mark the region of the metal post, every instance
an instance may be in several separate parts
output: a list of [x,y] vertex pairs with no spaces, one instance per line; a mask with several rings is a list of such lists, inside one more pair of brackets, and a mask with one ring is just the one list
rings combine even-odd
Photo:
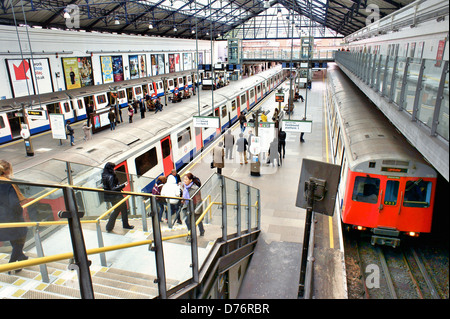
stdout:
[[307,261],[309,241],[310,237],[310,231],[312,219],[312,215],[314,199],[314,192],[316,185],[314,181],[310,179],[308,189],[307,196],[307,200],[308,206],[307,206],[305,223],[303,243],[303,247],[301,261],[301,265],[299,285],[299,291],[298,293],[299,297],[303,297],[305,286],[305,278]]
[[[99,248],[103,248],[104,247],[104,243],[100,224],[100,220],[98,220],[96,224],[97,236],[98,246]],[[103,267],[107,267],[106,255],[105,252],[101,252],[103,253],[100,253],[100,258],[101,264]]]
[[75,195],[74,190],[70,187],[64,187],[63,189],[65,204],[69,211],[59,211],[58,216],[61,218],[67,218],[69,227],[74,255],[74,262],[68,268],[72,270],[77,270],[79,280],[81,299],[94,299],[94,295],[90,271],[89,267],[91,263],[87,258],[86,249],[81,225],[80,218],[84,216],[84,212],[78,212],[77,206],[75,200]]
[[[34,235],[37,254],[38,257],[45,257],[42,245],[42,242],[40,237],[39,226],[36,226]],[[42,278],[42,281],[46,283],[50,283],[50,281],[46,264],[41,264],[39,266]]]
[[417,82],[415,97],[413,106],[412,115],[412,121],[416,121],[417,112],[422,88],[422,83],[423,75],[425,67],[425,59],[422,59],[418,77]]
[[225,179],[221,174],[219,177],[221,181],[222,201],[222,240],[225,242],[227,239],[227,207]]
[[251,229],[251,208],[252,210],[251,191],[250,186],[247,185],[247,191],[248,201],[247,221],[247,229],[249,233]]
[[237,214],[236,218],[237,224],[237,236],[240,237],[241,235],[241,207],[240,188],[240,183],[236,183],[236,189],[235,187],[237,202],[237,208],[236,212]]
[[151,198],[151,213],[153,229],[153,245],[150,249],[155,252],[156,266],[157,278],[154,282],[158,284],[158,288],[159,296],[162,300],[167,298],[167,297],[165,270],[161,232],[159,223],[158,208],[156,203],[156,199],[153,195]]
[[449,63],[449,61],[445,61],[442,70],[442,72],[438,89],[435,107],[433,116],[433,120],[431,128],[431,136],[433,136],[437,134],[437,126],[439,123],[439,117],[442,101],[444,98],[444,87],[445,83],[446,75],[449,71],[448,67]]
[[260,191],[261,190],[257,189],[257,228],[258,230],[261,229],[261,210]]
[[405,62],[405,67],[402,80],[402,85],[401,89],[399,106],[399,110],[403,110],[405,106],[405,95],[407,80],[407,76],[409,68],[411,61],[412,57],[408,57]]
[[197,230],[195,214],[195,208],[192,198],[189,202],[189,210],[188,214],[189,214],[188,218],[190,219],[191,231],[191,247],[192,263],[193,281],[196,283],[200,282],[199,281],[199,270],[198,253]]

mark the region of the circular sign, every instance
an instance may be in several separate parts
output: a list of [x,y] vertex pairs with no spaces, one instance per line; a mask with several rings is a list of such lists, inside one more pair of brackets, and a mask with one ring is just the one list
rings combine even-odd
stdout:
[[21,137],[24,139],[28,139],[30,137],[30,133],[28,129],[22,129],[20,132]]

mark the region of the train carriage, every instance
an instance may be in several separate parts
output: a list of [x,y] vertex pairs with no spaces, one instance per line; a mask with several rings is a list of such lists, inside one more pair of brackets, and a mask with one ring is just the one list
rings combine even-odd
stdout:
[[330,134],[332,139],[334,162],[342,166],[341,181],[339,189],[339,206],[342,221],[347,229],[367,230],[372,232],[372,243],[398,246],[402,235],[417,236],[421,233],[427,233],[431,231],[437,173],[394,127],[389,121],[340,70],[336,67],[328,71],[329,108]]

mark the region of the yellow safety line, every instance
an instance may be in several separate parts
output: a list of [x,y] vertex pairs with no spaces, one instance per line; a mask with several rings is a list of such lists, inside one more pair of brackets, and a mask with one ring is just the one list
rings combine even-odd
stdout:
[[[325,114],[325,133],[326,153],[326,159],[328,163],[330,162],[329,149],[328,132],[327,109],[325,97],[326,91],[325,91],[323,95],[323,106]],[[329,216],[329,232],[330,248],[333,249],[334,247],[334,240],[333,227],[332,218],[333,217]],[[325,72],[323,72],[323,78],[322,80],[324,85],[326,85],[324,77]]]

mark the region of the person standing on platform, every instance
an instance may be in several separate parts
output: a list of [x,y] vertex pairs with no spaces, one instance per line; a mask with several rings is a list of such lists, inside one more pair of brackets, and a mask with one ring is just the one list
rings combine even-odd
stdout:
[[[168,179],[164,176],[159,176],[153,187],[152,192],[153,195],[161,195],[161,191],[163,187],[166,183]],[[159,222],[161,222],[163,212],[164,212],[165,205],[164,205],[166,201],[165,200],[164,198],[157,197],[156,200],[157,207],[159,211],[158,212]]]
[[[21,204],[26,198],[15,184],[4,183],[0,183],[0,223],[8,223],[25,222],[23,215],[23,210]],[[15,227],[13,228],[0,228],[0,241],[9,241],[11,245],[12,249],[9,263],[26,260],[29,258],[24,254],[23,249],[26,241],[27,227]],[[12,179],[13,173],[12,165],[8,162],[4,160],[0,160],[0,180],[8,181]],[[21,269],[15,271],[18,273]]]
[[108,114],[108,118],[110,122],[110,131],[115,130],[115,122],[116,118],[115,114],[112,107],[111,109],[110,107],[110,110]]
[[224,137],[224,143],[225,147],[226,155],[225,154],[226,159],[233,159],[232,152],[233,154],[233,147],[235,142],[234,137],[235,136],[231,134],[231,130],[229,129],[227,133]]
[[239,133],[239,138],[236,143],[237,147],[237,152],[239,153],[240,157],[240,163],[242,166],[244,161],[246,165],[248,163],[246,153],[248,143],[246,138],[243,137],[243,133]]
[[213,166],[217,168],[217,172],[218,174],[222,174],[222,168],[224,168],[224,161],[225,153],[223,145],[223,142],[219,142],[218,145],[219,146],[214,147],[213,152]]
[[277,160],[277,165],[280,166],[280,160],[278,150],[278,141],[276,137],[275,137],[273,141],[270,143],[269,148],[269,159],[268,163],[272,163],[272,166],[275,166],[275,160]]
[[129,123],[132,123],[133,119],[134,111],[132,107],[130,106],[132,105],[128,105],[128,109]]
[[75,145],[74,140],[74,131],[72,127],[70,126],[70,122],[68,119],[66,122],[66,134],[69,136],[70,140],[71,146],[73,146]]
[[93,106],[92,104],[88,104],[87,108],[86,106],[87,123],[86,123],[88,127],[90,125],[91,115],[93,112]]
[[[128,183],[127,182],[119,184],[118,178],[115,172],[115,164],[111,162],[106,163],[102,173],[102,179],[103,189],[110,191],[121,192],[125,188]],[[115,226],[115,222],[120,212],[122,216],[122,224],[124,229],[132,229],[135,227],[128,224],[128,215],[126,202],[125,200],[122,204],[115,208],[111,214],[106,226],[106,231],[111,232]],[[117,194],[104,193],[105,202],[109,202],[113,206],[114,206],[123,199],[123,195]]]
[[245,118],[244,112],[241,112],[240,117],[239,115],[239,120],[240,124],[241,132],[244,132],[245,130],[245,124],[247,121],[246,116]]
[[143,99],[142,99],[138,102],[139,104],[141,116],[141,119],[145,118],[145,110],[146,112],[145,106],[143,102]]
[[[305,142],[304,137],[304,132],[301,132],[300,137],[300,141],[301,143]],[[303,121],[306,120],[306,116],[302,118]]]
[[83,124],[82,129],[84,133],[84,141],[92,140],[91,139],[92,135],[91,131],[92,127],[92,125]]
[[181,186],[182,183],[180,175],[178,174],[176,169],[173,169],[171,172],[171,176],[172,174],[175,178],[177,185]]
[[281,158],[285,158],[285,154],[286,136],[286,132],[281,129],[280,130],[278,136],[278,151],[280,155],[280,161],[281,159]]

